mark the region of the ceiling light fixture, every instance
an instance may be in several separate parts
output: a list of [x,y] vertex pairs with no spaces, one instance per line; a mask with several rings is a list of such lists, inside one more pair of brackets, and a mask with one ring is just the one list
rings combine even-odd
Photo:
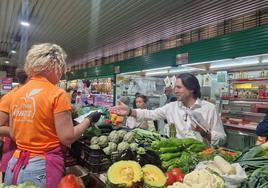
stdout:
[[143,70],[141,71],[146,72],[157,71],[162,70],[166,70],[173,67],[169,66],[167,66],[165,67],[156,68]]
[[16,54],[16,51],[15,50],[11,50],[12,55],[13,54]]
[[30,25],[30,23],[26,21],[22,21],[19,23],[23,26],[29,27]]
[[8,64],[11,62],[7,60],[6,59],[5,63]]
[[159,71],[145,72],[145,75],[148,76],[155,76],[168,74],[168,70],[161,70]]
[[210,65],[210,69],[213,70],[217,69],[228,68],[241,67],[245,66],[258,65],[256,64],[260,63],[259,57],[254,57],[246,58],[242,57],[244,58],[236,58],[232,61],[226,62],[217,63],[213,63]]

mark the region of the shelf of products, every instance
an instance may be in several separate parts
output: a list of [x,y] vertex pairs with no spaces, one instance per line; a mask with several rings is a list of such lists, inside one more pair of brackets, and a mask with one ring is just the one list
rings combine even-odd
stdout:
[[91,94],[88,98],[88,103],[95,106],[102,106],[109,107],[113,106],[113,95],[105,94]]
[[247,78],[245,79],[230,79],[229,81],[233,83],[242,83],[255,82],[259,82],[268,81],[268,78]]
[[229,85],[228,92],[223,93],[220,99],[220,107],[221,117],[224,124],[227,135],[227,147],[237,149],[249,147],[255,145],[257,136],[255,135],[256,128],[259,122],[262,121],[265,115],[268,111],[268,79],[267,72],[263,71],[249,71],[245,72],[238,72],[228,73],[228,81]]

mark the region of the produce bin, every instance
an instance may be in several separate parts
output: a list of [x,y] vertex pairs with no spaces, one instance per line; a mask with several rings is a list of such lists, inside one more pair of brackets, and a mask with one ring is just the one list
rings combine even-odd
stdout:
[[89,171],[90,172],[99,174],[107,171],[110,165],[117,160],[118,154],[119,153],[115,152],[110,156],[107,156],[103,151],[102,149],[91,149],[88,144],[88,143],[82,140],[79,140],[72,145],[72,153],[73,155],[81,165],[86,167]]

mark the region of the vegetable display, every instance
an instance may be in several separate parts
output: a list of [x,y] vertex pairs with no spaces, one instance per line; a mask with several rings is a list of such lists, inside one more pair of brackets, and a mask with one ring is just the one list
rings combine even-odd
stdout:
[[165,187],[166,183],[166,178],[163,172],[157,167],[153,165],[148,164],[141,168],[141,167],[137,162],[129,160],[127,161],[123,161],[123,160],[113,164],[108,170],[107,175],[107,181],[108,187],[114,188],[121,187],[128,188],[133,187],[156,188],[160,188]]
[[244,152],[241,155],[237,160],[237,161],[245,170],[247,174],[248,178],[241,186],[241,187],[246,188],[257,187],[264,188],[268,186],[268,158],[267,154],[268,148],[268,142],[265,143],[260,145],[255,146]]
[[0,183],[0,188],[37,188],[39,187],[35,186],[30,182],[26,182],[22,184],[21,184],[14,186],[16,185],[11,185],[7,186],[2,183],[1,185]]
[[187,173],[194,169],[196,164],[200,161],[199,160],[198,152],[207,148],[207,145],[199,141],[192,138],[179,139],[175,138],[172,138],[168,139],[156,141],[151,144],[151,148],[153,149],[160,154],[160,158],[162,162],[162,167],[165,169],[170,170],[174,168],[179,168],[183,170],[183,172]]
[[202,170],[195,170],[190,173],[185,175],[183,183],[177,182],[172,185],[173,186],[168,186],[168,188],[225,188],[225,185],[223,179],[216,175],[211,173],[208,171],[204,169]]
[[107,174],[107,181],[108,187],[134,187],[139,185],[142,183],[143,173],[141,167],[137,162],[133,161],[120,161],[113,164],[113,165],[109,167]]

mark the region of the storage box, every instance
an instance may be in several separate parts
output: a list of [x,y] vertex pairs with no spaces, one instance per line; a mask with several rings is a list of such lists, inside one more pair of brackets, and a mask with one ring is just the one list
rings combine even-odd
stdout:
[[118,156],[118,154],[117,152],[113,152],[111,156],[107,156],[103,151],[102,149],[92,149],[90,148],[88,143],[82,140],[80,140],[72,144],[72,154],[82,166],[85,166],[89,171],[90,172],[95,173],[99,173],[106,172],[112,163],[116,161]]

